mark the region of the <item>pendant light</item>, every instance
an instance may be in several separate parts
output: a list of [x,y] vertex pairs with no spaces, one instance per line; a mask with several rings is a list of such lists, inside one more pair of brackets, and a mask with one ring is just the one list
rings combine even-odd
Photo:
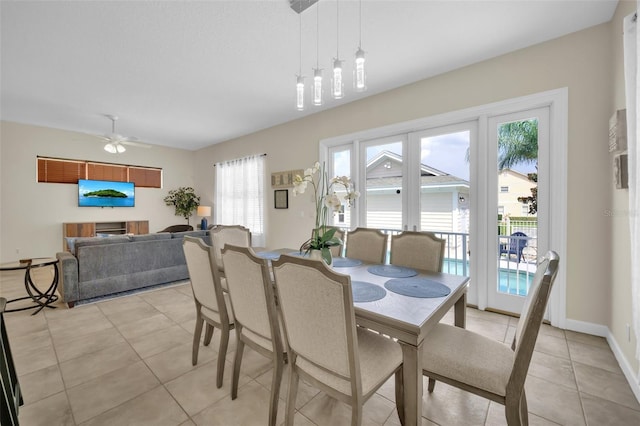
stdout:
[[314,68],[313,94],[313,103],[315,106],[319,106],[323,104],[322,91],[322,70],[319,66],[319,5],[319,1],[316,6],[317,14],[317,30],[316,63],[316,68]]
[[299,42],[300,46],[299,65],[299,72],[296,79],[296,107],[298,111],[304,111],[304,77],[301,70],[302,66],[302,46],[301,13],[299,16]]
[[365,61],[365,52],[361,49],[362,29],[362,14],[361,12],[362,0],[359,0],[359,43],[358,48],[355,55],[355,60],[354,77],[353,81],[355,90],[360,92],[366,90],[366,73],[364,65]]
[[342,62],[339,58],[339,9],[338,0],[336,0],[336,56],[333,62],[333,75],[331,87],[333,99],[341,99],[344,95],[344,87],[342,75]]

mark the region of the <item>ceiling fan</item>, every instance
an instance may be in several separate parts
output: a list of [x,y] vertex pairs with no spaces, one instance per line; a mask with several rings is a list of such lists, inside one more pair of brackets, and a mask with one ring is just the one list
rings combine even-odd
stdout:
[[133,137],[127,137],[116,133],[116,122],[118,119],[118,117],[113,115],[106,115],[112,122],[112,130],[110,134],[99,137],[107,142],[105,146],[104,145],[104,150],[108,152],[113,154],[117,154],[122,153],[126,151],[125,145],[147,148],[151,147],[150,145],[136,142],[137,138]]

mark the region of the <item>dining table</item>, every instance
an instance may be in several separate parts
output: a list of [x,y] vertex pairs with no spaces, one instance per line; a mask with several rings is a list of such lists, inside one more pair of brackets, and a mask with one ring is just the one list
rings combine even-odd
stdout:
[[[453,306],[455,326],[464,328],[466,321],[466,299],[469,277],[391,265],[381,265],[364,262],[357,259],[338,257],[332,260],[331,269],[338,273],[349,275],[351,279],[356,323],[360,326],[373,330],[397,340],[401,347],[403,356],[404,416],[404,425],[421,425],[423,388],[422,365],[422,355],[424,346],[429,344],[428,333],[444,316]],[[303,256],[298,250],[288,249],[256,251],[257,255],[266,259],[274,259],[283,254]]]

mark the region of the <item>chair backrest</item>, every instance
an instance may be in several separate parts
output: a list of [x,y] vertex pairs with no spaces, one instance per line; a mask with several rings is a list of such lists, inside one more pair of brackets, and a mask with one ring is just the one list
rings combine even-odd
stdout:
[[345,256],[351,258],[358,259],[367,262],[381,264],[385,262],[386,250],[387,235],[377,229],[367,228],[357,228],[348,233]]
[[193,226],[185,224],[181,224],[177,225],[173,225],[166,228],[158,232],[161,233],[168,232],[172,233],[177,232],[182,232],[193,231]]
[[432,232],[421,232],[405,231],[400,234],[391,236],[391,243],[390,264],[437,272],[441,272],[442,270],[446,240],[438,238]]
[[238,225],[219,225],[210,230],[210,238],[214,250],[216,263],[221,270],[223,269],[222,256],[221,252],[225,245],[228,244],[243,247],[247,247],[251,246],[251,233],[248,228]]
[[559,257],[555,251],[549,251],[537,265],[537,270],[527,296],[525,300],[512,345],[515,355],[514,367],[507,387],[507,393],[511,390],[522,390],[534,348],[543,319],[550,293],[558,271]]
[[297,358],[296,364],[302,369],[316,370],[307,373],[317,377],[318,370],[351,382],[350,390],[354,393],[354,386],[360,383],[360,374],[358,360],[356,331],[350,277],[346,275],[335,273],[322,262],[286,255],[282,255],[279,259],[272,261],[279,303],[282,314],[285,332],[290,354]]
[[250,248],[231,245],[227,244],[222,251],[222,256],[230,299],[234,314],[236,326],[240,325],[241,332],[255,343],[277,353],[283,352],[273,287],[270,277],[267,261],[256,256]]
[[515,232],[510,236],[515,238],[510,238],[510,251],[518,254],[526,247],[528,242],[526,233],[520,232]]
[[191,284],[196,301],[205,307],[219,314],[221,321],[228,317],[217,269],[214,262],[213,248],[203,242],[200,238],[185,236],[183,239],[183,249],[185,256]]

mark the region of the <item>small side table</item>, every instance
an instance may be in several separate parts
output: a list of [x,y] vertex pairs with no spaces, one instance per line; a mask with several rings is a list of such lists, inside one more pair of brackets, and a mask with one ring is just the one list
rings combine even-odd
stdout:
[[[32,259],[25,259],[18,261],[0,264],[0,271],[25,270],[24,279],[24,283],[28,296],[18,298],[7,301],[7,304],[21,300],[31,299],[35,305],[21,308],[11,309],[6,309],[5,312],[12,312],[38,308],[31,314],[34,315],[41,311],[44,307],[55,309],[55,306],[50,305],[59,299],[55,293],[57,288],[59,277],[58,265],[59,261],[55,258],[36,258]],[[35,285],[31,277],[31,270],[35,268],[47,267],[52,265],[54,269],[54,274],[53,279],[49,287],[43,292]]]

